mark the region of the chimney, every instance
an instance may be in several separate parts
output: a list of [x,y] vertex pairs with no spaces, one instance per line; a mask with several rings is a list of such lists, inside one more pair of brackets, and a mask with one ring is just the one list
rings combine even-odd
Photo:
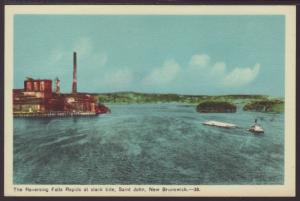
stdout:
[[73,78],[72,89],[72,93],[75,94],[77,93],[77,63],[76,52],[73,52]]

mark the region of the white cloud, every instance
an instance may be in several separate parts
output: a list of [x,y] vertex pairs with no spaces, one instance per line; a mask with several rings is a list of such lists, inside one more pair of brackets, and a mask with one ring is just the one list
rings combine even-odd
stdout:
[[113,72],[107,73],[104,77],[102,84],[112,89],[117,90],[121,90],[129,86],[132,82],[134,78],[134,76],[132,72],[127,68],[122,68],[124,69],[119,69]]
[[142,79],[142,83],[144,87],[151,87],[150,90],[171,90],[175,87],[183,90],[184,86],[194,88],[207,88],[216,89],[218,88],[223,90],[237,88],[242,87],[252,82],[258,76],[260,69],[260,64],[257,64],[252,67],[248,67],[242,68],[243,67],[232,68],[228,67],[224,61],[213,61],[209,55],[205,54],[194,54],[191,58],[188,64],[187,68],[183,68],[174,60],[166,60],[161,67],[155,68],[147,75]]
[[246,68],[236,68],[226,75],[223,80],[223,85],[228,86],[241,86],[249,83],[254,80],[257,76],[260,70],[260,64],[254,64],[256,65],[251,68],[250,67]]
[[250,83],[256,78],[260,70],[260,64],[257,63],[254,67],[240,68],[235,68],[230,71],[225,62],[213,62],[208,54],[196,54],[191,57],[189,64],[189,73],[183,73],[183,80],[193,79],[197,78],[198,81],[195,80],[196,83],[202,84],[204,83],[209,86],[228,87],[240,87]]
[[226,64],[223,62],[216,62],[212,67],[210,73],[215,76],[224,76],[224,75],[226,71]]
[[68,47],[60,48],[62,47],[57,47],[51,50],[49,55],[49,59],[46,64],[50,66],[65,65],[67,61],[69,65],[73,65],[72,64],[73,52],[77,52],[77,57],[79,68],[81,67],[88,71],[92,73],[102,67],[105,66],[108,60],[108,55],[104,52],[97,50],[93,47],[91,39],[87,38],[78,38],[74,44]]
[[201,69],[205,68],[209,65],[210,61],[210,57],[208,55],[204,54],[195,54],[197,55],[193,55],[190,61],[190,67],[194,68],[198,68]]
[[172,81],[176,78],[180,70],[180,65],[174,60],[166,60],[163,65],[162,67],[156,68],[148,75],[143,79],[143,83],[146,85],[157,85],[170,83]]

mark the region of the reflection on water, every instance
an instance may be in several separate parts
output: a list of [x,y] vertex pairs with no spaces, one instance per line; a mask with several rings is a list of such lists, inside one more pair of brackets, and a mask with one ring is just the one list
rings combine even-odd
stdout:
[[[95,117],[38,119],[14,118],[14,184],[21,184],[279,184],[283,184],[284,150],[284,118],[282,114],[273,114],[242,112],[231,114],[202,114],[195,112],[195,107],[171,104],[147,104],[143,105],[114,105],[110,106],[112,113]],[[200,123],[210,119],[238,124],[241,128],[233,129],[225,129],[205,126]],[[264,128],[266,133],[258,137],[245,130],[253,123],[255,118],[259,118],[259,122]]]

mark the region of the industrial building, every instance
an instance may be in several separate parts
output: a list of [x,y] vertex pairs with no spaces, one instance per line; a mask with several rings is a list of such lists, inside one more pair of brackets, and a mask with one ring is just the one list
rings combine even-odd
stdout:
[[56,77],[55,84],[55,91],[52,90],[52,80],[46,79],[37,79],[27,78],[24,82],[24,89],[13,89],[13,112],[14,116],[28,117],[35,116],[39,117],[54,116],[71,116],[92,115],[96,115],[109,112],[109,108],[99,103],[96,97],[90,94],[86,93],[77,93],[77,64],[76,51],[73,54],[73,72],[72,93],[66,94],[60,92],[60,80]]

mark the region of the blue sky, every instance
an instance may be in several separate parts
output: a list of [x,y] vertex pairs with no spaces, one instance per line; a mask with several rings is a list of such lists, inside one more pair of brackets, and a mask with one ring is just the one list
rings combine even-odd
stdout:
[[284,16],[141,16],[111,16],[91,15],[87,16],[41,15],[15,15],[14,20],[14,88],[22,88],[24,79],[28,76],[33,78],[48,79],[60,78],[62,92],[70,92],[72,85],[72,57],[73,51],[77,51],[78,63],[78,91],[87,92],[104,92],[127,91],[208,95],[231,94],[263,94],[275,96],[284,96]]

